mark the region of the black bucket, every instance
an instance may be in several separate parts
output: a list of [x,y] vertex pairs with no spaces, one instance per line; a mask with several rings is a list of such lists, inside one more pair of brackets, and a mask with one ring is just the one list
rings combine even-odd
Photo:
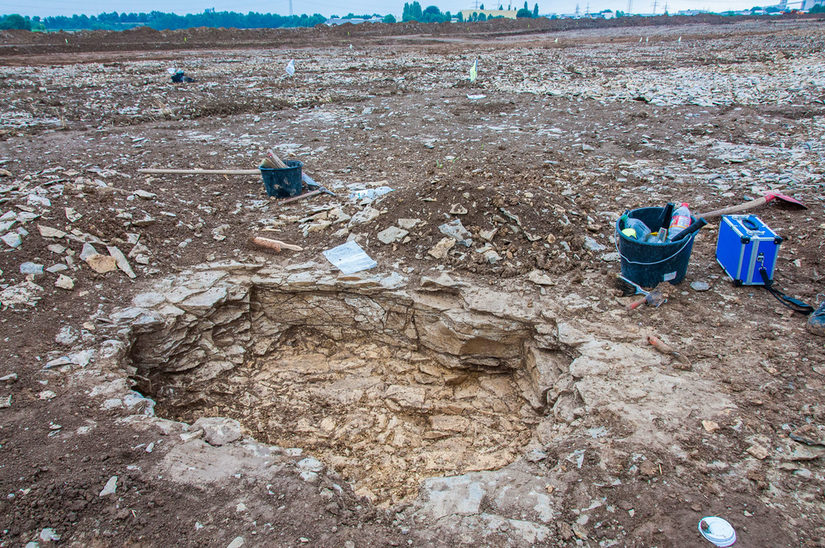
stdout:
[[289,160],[285,162],[288,168],[275,168],[259,167],[263,180],[265,190],[268,196],[282,198],[298,196],[302,190],[302,162],[294,160]]
[[[677,285],[685,277],[692,249],[695,233],[675,242],[642,242],[622,234],[620,228],[621,218],[616,224],[616,235],[617,247],[621,260],[621,272],[624,277],[643,287],[654,287],[664,281]],[[661,222],[665,208],[655,207],[649,207],[633,210],[628,213],[628,217],[639,219],[654,231],[658,229],[657,223]],[[692,222],[696,222],[696,218],[692,216]]]

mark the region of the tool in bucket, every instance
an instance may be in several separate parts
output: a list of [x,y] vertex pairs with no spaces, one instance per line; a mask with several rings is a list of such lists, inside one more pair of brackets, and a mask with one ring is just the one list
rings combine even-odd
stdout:
[[[310,176],[302,172],[301,178],[308,188],[314,191],[313,195],[320,193],[324,193],[334,197],[336,196],[336,194],[313,180]],[[266,156],[261,164],[270,167],[282,169],[288,167],[272,150],[268,150]],[[305,195],[308,197],[309,193]],[[290,201],[294,201],[291,198]]]
[[[676,285],[681,282],[686,273],[695,235],[700,226],[692,227],[699,221],[695,219],[683,232],[693,229],[678,240],[661,242],[639,241],[622,233],[621,218],[616,222],[616,248],[620,258],[622,276],[643,287],[656,287],[662,280]],[[630,218],[637,219],[649,227],[660,227],[667,219],[667,207],[647,207],[629,211],[624,214]]]

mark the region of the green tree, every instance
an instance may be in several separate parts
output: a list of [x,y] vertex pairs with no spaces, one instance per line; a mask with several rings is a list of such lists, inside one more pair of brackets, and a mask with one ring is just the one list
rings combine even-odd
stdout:
[[422,21],[423,15],[423,11],[419,2],[416,0],[409,4],[405,4],[404,12],[402,15],[402,21]]
[[441,10],[436,6],[432,5],[424,9],[421,20],[423,22],[440,22],[442,18]]
[[483,3],[482,3],[479,8],[480,10],[484,10],[485,8]]
[[31,30],[31,21],[18,14],[12,14],[7,16],[2,20],[0,20],[0,29],[7,30],[13,29],[20,30]]
[[538,18],[539,16],[539,8],[537,3],[535,3],[533,10],[533,16],[534,18]]
[[517,11],[516,16],[518,18],[532,18],[532,11],[526,8],[522,8]]
[[391,24],[396,23],[396,18],[391,14],[386,14],[388,15],[384,16],[383,21],[385,23]]
[[481,12],[478,16],[477,21],[482,22],[487,20],[487,18],[486,14],[482,13]]
[[825,4],[818,4],[814,6],[809,10],[809,13],[825,13]]

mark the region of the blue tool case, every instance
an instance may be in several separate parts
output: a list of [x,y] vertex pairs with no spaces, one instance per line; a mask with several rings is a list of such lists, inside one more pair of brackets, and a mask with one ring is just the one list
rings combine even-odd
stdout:
[[735,285],[766,285],[759,271],[764,268],[768,280],[772,280],[778,253],[782,238],[776,234],[755,215],[731,215],[722,217],[719,229],[716,253],[717,261]]

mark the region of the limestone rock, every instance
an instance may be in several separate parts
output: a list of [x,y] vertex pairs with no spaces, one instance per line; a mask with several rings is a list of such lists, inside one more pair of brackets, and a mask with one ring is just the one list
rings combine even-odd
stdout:
[[428,254],[437,259],[441,260],[445,258],[450,250],[455,246],[456,240],[450,237],[445,237],[440,240],[435,246],[428,251]]
[[452,238],[457,242],[467,247],[472,245],[471,233],[465,228],[459,218],[439,226],[439,231],[446,236]]
[[491,264],[495,264],[501,260],[501,256],[493,249],[489,249],[482,253],[487,263]]
[[372,221],[380,216],[380,211],[370,206],[369,206],[354,215],[349,222],[349,226],[354,226],[368,223]]
[[406,230],[412,230],[416,226],[421,223],[421,220],[416,218],[399,218],[397,221],[398,226]]
[[426,502],[426,513],[435,520],[452,515],[469,515],[479,513],[482,501],[485,494],[482,483],[478,481],[473,481],[471,475],[439,478],[432,478],[424,481],[421,486],[422,494],[422,500]]
[[128,277],[133,279],[136,278],[136,275],[132,269],[125,255],[115,246],[107,246],[110,256],[114,258],[119,269],[126,273]]
[[116,493],[118,477],[117,475],[110,477],[110,478],[100,492],[98,497],[103,497]]
[[698,281],[695,281],[691,282],[690,286],[693,290],[701,292],[703,291],[707,291],[710,289],[710,285],[706,282],[697,280]]
[[487,230],[482,230],[479,232],[479,236],[483,241],[491,242],[495,237],[498,232],[499,228],[494,228]]
[[79,338],[79,333],[76,329],[68,325],[64,325],[58,332],[55,338],[55,343],[63,345],[70,346],[76,342]]
[[549,286],[554,285],[554,281],[548,275],[543,272],[539,270],[534,270],[527,274],[527,279],[533,283],[543,286]]
[[18,305],[31,306],[35,306],[40,299],[44,288],[27,280],[21,283],[7,288],[0,292],[0,304],[2,308],[13,307]]
[[377,236],[380,241],[385,244],[391,244],[397,241],[402,239],[408,235],[408,231],[394,226],[392,226],[378,233]]
[[98,254],[97,250],[94,247],[91,243],[86,242],[83,245],[79,256],[81,260],[85,260],[90,256]]
[[588,250],[596,252],[603,251],[607,249],[606,247],[598,242],[590,236],[585,236],[584,241],[583,247]]
[[194,428],[203,428],[205,440],[211,445],[216,446],[220,446],[228,444],[240,439],[242,435],[240,423],[236,420],[224,417],[200,417],[193,425]]
[[20,273],[26,275],[35,275],[35,276],[43,274],[44,266],[41,264],[27,261],[20,265]]
[[207,290],[189,297],[179,303],[180,307],[187,309],[195,308],[196,309],[211,309],[218,303],[226,299],[227,295],[227,291],[225,287],[214,287]]
[[116,259],[110,256],[99,254],[92,254],[85,258],[86,263],[97,273],[104,274],[116,270],[118,267]]
[[7,234],[3,235],[0,239],[7,244],[10,248],[15,248],[19,247],[22,243],[22,239],[19,233],[13,232],[8,232]]
[[55,287],[66,290],[73,290],[74,286],[74,280],[66,275],[60,274],[55,282]]
[[145,200],[154,200],[157,196],[156,194],[151,192],[140,189],[133,191],[133,194]]

